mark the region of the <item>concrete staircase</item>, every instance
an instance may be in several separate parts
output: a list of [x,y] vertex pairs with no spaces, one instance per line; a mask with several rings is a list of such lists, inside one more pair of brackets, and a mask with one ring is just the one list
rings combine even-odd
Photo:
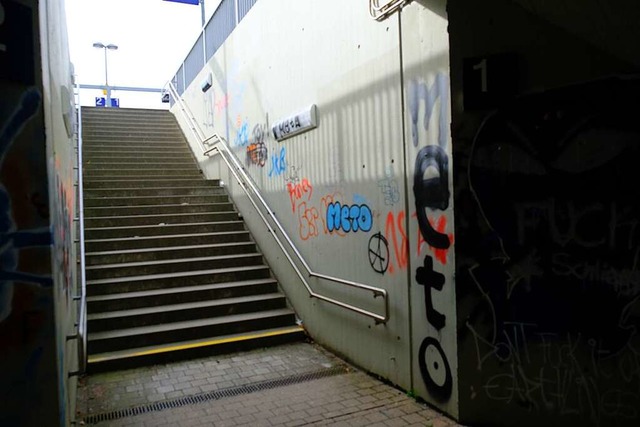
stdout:
[[87,290],[89,371],[94,371],[161,362],[301,339],[304,335],[269,269],[225,191],[217,181],[204,180],[173,115],[167,111],[150,110],[83,108],[85,238]]

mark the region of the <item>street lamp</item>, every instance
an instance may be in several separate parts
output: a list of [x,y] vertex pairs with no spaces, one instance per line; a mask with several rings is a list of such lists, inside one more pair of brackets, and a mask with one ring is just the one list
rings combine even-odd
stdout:
[[92,44],[94,48],[103,49],[104,51],[105,76],[105,83],[107,94],[106,107],[111,107],[111,90],[108,84],[108,77],[107,54],[107,50],[117,50],[119,46],[112,44],[105,45],[100,42],[96,42]]

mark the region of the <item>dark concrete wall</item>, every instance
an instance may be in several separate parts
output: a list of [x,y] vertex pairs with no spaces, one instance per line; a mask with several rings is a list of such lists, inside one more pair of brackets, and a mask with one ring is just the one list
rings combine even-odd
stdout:
[[76,340],[66,340],[75,333],[76,305],[72,299],[76,282],[74,236],[75,195],[73,165],[73,99],[63,2],[0,0],[0,165],[0,427],[69,425],[74,410],[75,382],[67,374],[76,369]]
[[[595,42],[588,32],[590,19],[594,30],[619,34],[622,27],[629,37],[634,30],[626,22],[636,13],[631,4],[588,1],[586,7],[601,12],[576,16],[561,10],[564,2],[489,1],[485,2],[451,0],[448,7],[450,26],[456,246],[456,290],[458,309],[459,404],[461,422],[477,425],[552,425],[635,426],[640,424],[640,264],[640,119],[640,81],[632,76],[638,71],[630,59],[634,49],[606,48],[625,41],[614,37]],[[487,73],[484,88],[481,73],[484,66]]]
[[0,54],[0,264],[0,426],[36,425],[50,419],[53,424],[58,420],[58,381],[55,333],[53,293],[50,256],[49,203],[43,98],[39,35],[39,14],[37,2],[21,2],[2,0],[4,18],[0,31],[0,43],[6,47]]

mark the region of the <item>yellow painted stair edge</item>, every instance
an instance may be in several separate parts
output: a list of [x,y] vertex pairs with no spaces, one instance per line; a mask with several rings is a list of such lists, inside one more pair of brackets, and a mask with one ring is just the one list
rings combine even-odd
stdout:
[[[132,353],[126,356],[131,357],[137,357],[150,355],[197,348],[250,340],[300,332],[304,331],[304,328],[300,326],[293,327],[281,330],[237,336],[195,343],[158,348]],[[98,363],[120,358],[118,357],[108,356],[90,356],[88,359],[88,363]]]

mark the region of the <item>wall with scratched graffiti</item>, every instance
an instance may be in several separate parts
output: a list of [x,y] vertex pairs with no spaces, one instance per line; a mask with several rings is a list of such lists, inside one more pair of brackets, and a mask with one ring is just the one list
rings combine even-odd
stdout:
[[640,424],[640,275],[639,182],[640,139],[639,112],[640,81],[636,78],[640,64],[638,47],[621,46],[620,40],[638,39],[637,21],[640,17],[637,5],[586,0],[582,2],[549,2],[503,1],[481,2],[453,1],[449,2],[452,75],[454,170],[456,213],[456,288],[458,312],[458,387],[461,421],[479,425],[636,426]]
[[71,344],[64,338],[73,333],[74,307],[70,301],[75,272],[72,229],[75,197],[70,159],[73,155],[70,135],[65,124],[72,110],[71,76],[68,55],[63,2],[45,2],[0,0],[0,158],[0,271],[0,426],[68,425],[74,409],[73,382],[68,382],[68,372],[74,369]]
[[[424,398],[452,414],[457,414],[455,318],[451,160],[447,22],[442,1],[428,1],[429,7],[417,3],[404,9],[401,18],[411,29],[401,34],[397,17],[377,23],[361,3],[340,1],[306,2],[287,0],[256,3],[182,96],[207,135],[217,131],[227,141],[312,269],[318,272],[388,290],[390,319],[386,325],[376,325],[371,319],[309,297],[235,181],[218,159],[199,156],[201,167],[210,178],[222,178],[311,336],[359,365]],[[309,280],[315,292],[383,314],[383,302],[368,293],[324,280]],[[312,105],[318,108],[318,128],[278,143],[271,130],[272,125]],[[203,94],[199,84],[211,74],[212,88]],[[183,121],[178,109],[173,107],[179,121]],[[407,49],[400,53],[400,38]],[[201,151],[192,140],[196,155]]]

